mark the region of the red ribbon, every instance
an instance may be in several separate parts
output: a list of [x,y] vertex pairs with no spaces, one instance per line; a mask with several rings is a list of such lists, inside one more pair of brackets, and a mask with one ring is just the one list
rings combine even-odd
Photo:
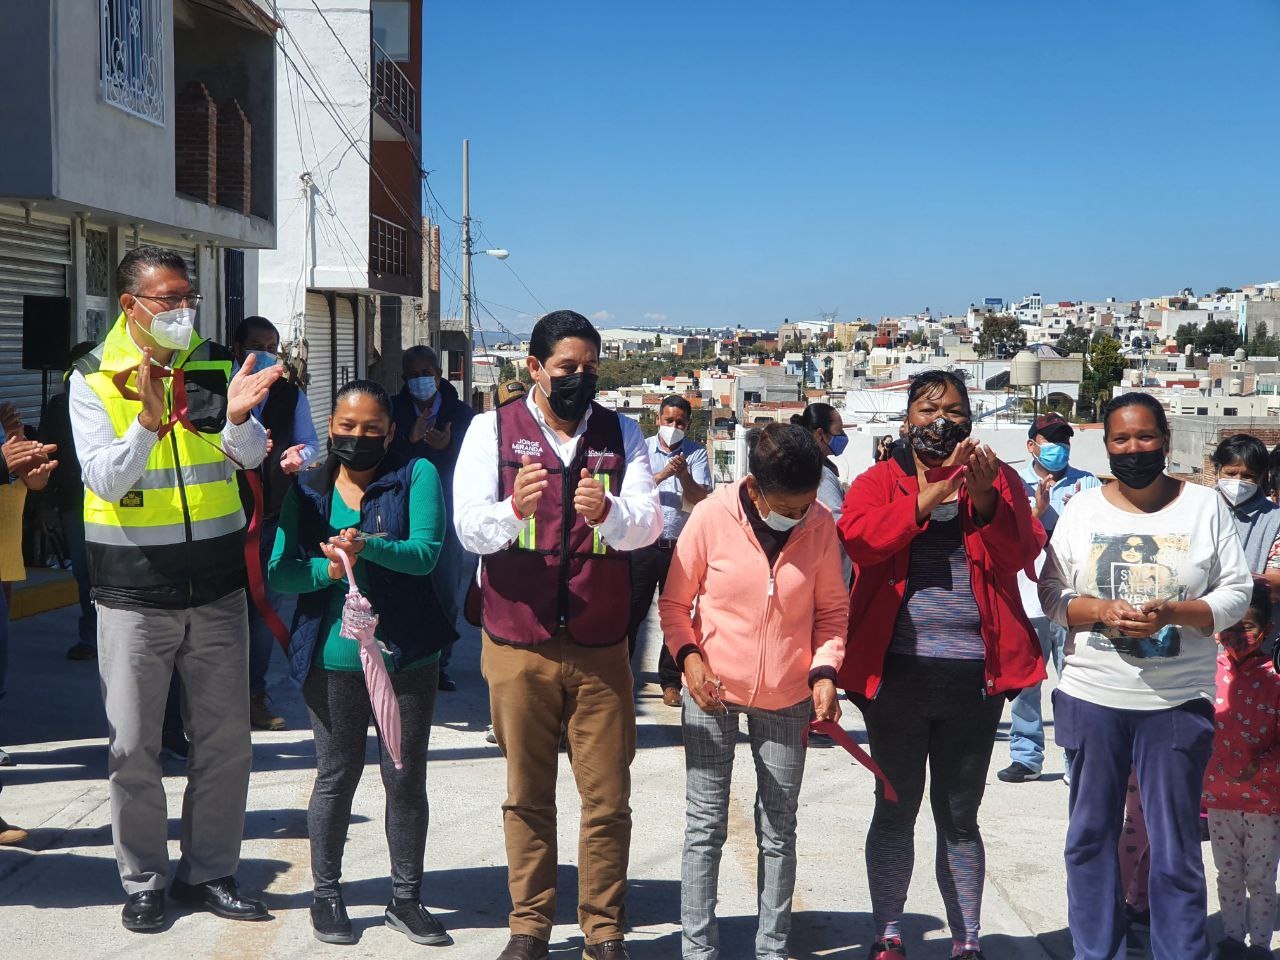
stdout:
[[261,474],[256,470],[244,470],[243,474],[253,496],[253,511],[247,528],[245,555],[250,595],[262,619],[287,656],[291,637],[288,629],[269,602],[266,594],[264,574],[261,563],[260,540],[264,500]]
[[898,800],[898,795],[884,773],[875,762],[853,739],[848,733],[835,722],[827,720],[812,720],[806,732],[806,742],[808,733],[824,733],[850,754],[856,761],[870,771],[882,785],[885,798],[895,804]]
[[[216,449],[243,473],[253,498],[253,511],[249,519],[246,536],[245,555],[249,594],[262,619],[287,655],[290,641],[290,633],[267,598],[260,552],[260,540],[264,501],[261,476],[256,469],[247,469],[237,460],[202,434],[190,421],[189,403],[185,386],[185,374],[182,369],[152,365],[151,376],[159,379],[172,378],[172,405],[169,417],[158,429],[157,436],[161,439],[178,425]],[[140,394],[127,384],[130,376],[140,368],[135,366],[117,372],[112,378],[113,384],[125,400],[141,401]]]

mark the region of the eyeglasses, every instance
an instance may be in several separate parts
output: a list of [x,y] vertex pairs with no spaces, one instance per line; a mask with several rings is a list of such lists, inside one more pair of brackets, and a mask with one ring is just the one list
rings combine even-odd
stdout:
[[164,304],[167,309],[176,309],[185,306],[198,308],[203,299],[202,295],[193,291],[187,294],[162,297],[134,294],[135,298],[155,301]]

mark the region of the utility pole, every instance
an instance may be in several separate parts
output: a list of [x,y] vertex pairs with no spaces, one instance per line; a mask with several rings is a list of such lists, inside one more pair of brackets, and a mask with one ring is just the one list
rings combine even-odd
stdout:
[[463,329],[466,340],[463,375],[464,381],[464,403],[470,406],[472,402],[472,366],[473,340],[471,312],[471,246],[469,200],[469,139],[463,139],[462,146],[462,280],[461,298]]

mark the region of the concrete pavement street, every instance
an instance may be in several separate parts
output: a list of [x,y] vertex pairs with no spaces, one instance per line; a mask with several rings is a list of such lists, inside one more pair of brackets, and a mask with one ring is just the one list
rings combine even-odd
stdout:
[[[508,904],[500,813],[505,773],[498,750],[484,741],[488,698],[478,670],[478,642],[474,632],[459,642],[451,671],[461,690],[439,698],[429,772],[431,819],[423,900],[448,926],[457,943],[451,948],[417,947],[381,924],[389,886],[375,739],[370,736],[367,768],[355,801],[344,872],[345,896],[360,939],[354,947],[325,946],[313,940],[309,925],[310,882],[305,811],[312,783],[314,757],[306,712],[279,659],[273,663],[271,696],[290,724],[282,733],[254,732],[254,769],[239,879],[247,890],[262,890],[275,919],[257,924],[234,923],[170,906],[171,928],[158,935],[131,935],[118,924],[122,896],[112,852],[105,773],[105,724],[94,663],[70,663],[62,657],[74,634],[74,611],[66,608],[13,624],[9,692],[0,714],[0,741],[21,765],[1,771],[0,815],[32,832],[25,848],[0,848],[0,957],[82,960],[98,958],[288,958],[305,956],[402,957],[417,951],[454,960],[493,960],[505,942]],[[1025,785],[1001,784],[993,773],[1008,763],[1007,743],[997,743],[981,820],[987,847],[988,879],[984,908],[984,950],[990,960],[1036,960],[1069,957],[1062,850],[1067,792],[1060,780],[1060,754],[1051,747],[1048,779]],[[800,814],[800,859],[792,945],[794,958],[863,958],[872,933],[862,848],[872,803],[872,778],[839,749],[810,751]],[[633,769],[635,824],[628,905],[631,951],[638,960],[679,957],[679,855],[684,823],[683,764],[678,711],[663,706],[654,684],[659,637],[651,615],[643,659],[648,683],[639,691],[639,750]],[[741,743],[735,767],[730,834],[723,862],[719,911],[725,960],[753,957],[754,897],[753,771],[747,746]],[[913,960],[944,960],[950,942],[933,874],[933,826],[926,806],[919,820],[915,875],[908,904],[906,939]],[[552,956],[578,958],[582,942],[574,921],[577,799],[567,761],[560,766],[560,903]],[[185,780],[181,764],[167,762],[165,782],[169,797],[171,851],[176,863],[179,804]],[[861,732],[859,714],[846,704],[845,727]]]

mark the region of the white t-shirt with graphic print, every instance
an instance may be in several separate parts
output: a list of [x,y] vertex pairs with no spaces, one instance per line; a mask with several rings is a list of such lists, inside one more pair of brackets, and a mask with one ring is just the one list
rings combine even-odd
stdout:
[[1060,689],[1070,696],[1108,707],[1136,710],[1166,709],[1197,698],[1214,698],[1217,646],[1212,633],[1237,623],[1247,609],[1253,582],[1228,507],[1214,489],[1185,482],[1176,500],[1155,513],[1129,513],[1110,504],[1099,487],[1075,495],[1063,510],[1048,549],[1037,592],[1048,618],[1067,626],[1067,603],[1078,597],[1126,599],[1137,608],[1153,600],[1204,600],[1213,611],[1214,631],[1178,626],[1166,627],[1150,637],[1130,638],[1102,628],[1101,623],[1070,628]]

